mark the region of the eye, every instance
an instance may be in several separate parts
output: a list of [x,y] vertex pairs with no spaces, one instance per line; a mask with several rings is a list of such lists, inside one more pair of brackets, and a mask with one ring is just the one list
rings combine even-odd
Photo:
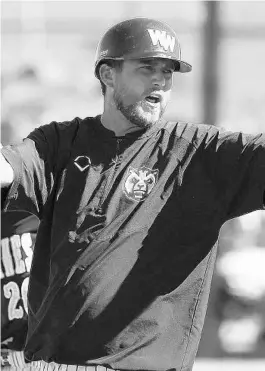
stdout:
[[150,184],[152,183],[152,179],[150,177],[148,180],[147,178],[147,183]]
[[164,71],[163,69],[163,73],[168,77],[171,77],[173,73],[173,70],[169,69],[165,69]]

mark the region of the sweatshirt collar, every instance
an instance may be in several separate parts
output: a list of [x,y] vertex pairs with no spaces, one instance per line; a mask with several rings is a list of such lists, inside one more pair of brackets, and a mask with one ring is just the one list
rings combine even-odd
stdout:
[[166,122],[163,118],[159,122],[148,129],[144,129],[137,131],[129,133],[123,136],[116,136],[114,131],[108,129],[104,127],[101,121],[101,115],[97,115],[95,118],[94,125],[94,129],[95,133],[97,133],[103,138],[101,139],[110,140],[139,140],[143,138],[149,137],[158,132],[165,126]]

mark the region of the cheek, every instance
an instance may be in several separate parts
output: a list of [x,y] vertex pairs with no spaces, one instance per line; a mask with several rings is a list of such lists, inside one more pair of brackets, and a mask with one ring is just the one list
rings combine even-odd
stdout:
[[133,90],[139,94],[143,94],[145,90],[146,90],[148,86],[148,82],[143,78],[135,78],[131,83]]
[[164,95],[163,106],[166,106],[170,100],[171,96],[171,90],[167,90]]
[[169,92],[171,91],[173,86],[173,82],[174,74],[172,74],[171,77],[166,78],[165,80],[165,84],[164,91],[166,92],[170,91]]
[[133,78],[123,79],[117,82],[116,89],[119,93],[120,97],[121,95],[124,102],[125,103],[130,104],[134,103],[143,95],[147,88],[146,87],[145,81],[142,80],[144,79],[137,78]]
[[146,85],[144,81],[139,78],[133,78],[128,84],[130,90],[132,94],[136,95],[134,96],[139,96],[143,94],[146,88]]

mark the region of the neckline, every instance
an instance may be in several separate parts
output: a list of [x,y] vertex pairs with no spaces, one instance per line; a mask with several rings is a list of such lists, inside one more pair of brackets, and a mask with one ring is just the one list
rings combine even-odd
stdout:
[[159,131],[160,131],[160,129],[164,127],[166,123],[166,120],[162,119],[156,124],[154,125],[150,128],[146,130],[144,129],[130,133],[127,134],[123,136],[116,136],[114,131],[105,128],[101,121],[101,114],[98,115],[94,117],[94,130],[102,136],[102,139],[109,140],[139,140],[143,138],[148,137]]

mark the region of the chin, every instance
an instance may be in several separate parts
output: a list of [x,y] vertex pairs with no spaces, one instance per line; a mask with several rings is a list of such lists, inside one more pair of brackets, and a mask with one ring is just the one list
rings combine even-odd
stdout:
[[143,114],[141,117],[142,120],[146,122],[147,126],[151,126],[156,124],[159,120],[160,119],[160,115],[155,114],[151,114],[147,113],[148,114]]
[[116,105],[118,110],[119,109],[125,118],[133,125],[143,129],[147,129],[155,125],[160,119],[164,111],[163,110],[161,106],[158,108],[154,109],[150,109],[145,106],[142,102],[140,103],[125,106],[121,100],[116,100]]
[[156,124],[159,120],[160,117],[161,116],[148,113],[146,114],[134,114],[130,116],[130,122],[142,128],[149,128]]
[[136,107],[136,109],[131,112],[131,116],[130,121],[141,127],[146,128],[148,128],[156,124],[160,119],[162,115],[162,113],[161,109],[158,109],[154,111],[146,110],[142,108],[144,107],[138,106],[140,107]]

